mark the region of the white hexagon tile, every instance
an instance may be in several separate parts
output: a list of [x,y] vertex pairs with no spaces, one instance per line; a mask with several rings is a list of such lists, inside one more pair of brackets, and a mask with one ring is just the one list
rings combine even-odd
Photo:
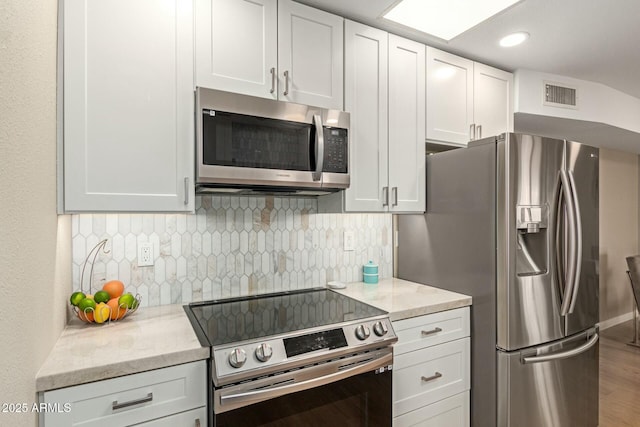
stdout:
[[[97,291],[105,280],[119,279],[124,282],[127,290],[141,295],[144,307],[321,286],[332,280],[349,282],[362,280],[362,265],[372,260],[378,264],[380,277],[390,277],[392,273],[392,218],[390,214],[319,214],[316,199],[257,197],[200,196],[196,198],[196,214],[81,214],[72,216],[73,290],[89,288],[91,261],[87,266],[83,283],[81,277],[84,262],[92,248],[103,239],[109,239],[104,251],[98,254],[93,265],[92,292]],[[154,266],[141,267],[137,266],[137,246],[145,241],[153,244]],[[355,251],[343,251],[343,231],[353,231],[355,236]]]

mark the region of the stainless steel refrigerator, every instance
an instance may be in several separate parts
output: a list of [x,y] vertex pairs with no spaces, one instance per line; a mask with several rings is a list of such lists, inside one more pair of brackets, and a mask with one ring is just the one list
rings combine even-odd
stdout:
[[472,142],[465,148],[427,156],[427,212],[423,215],[397,215],[397,277],[471,295],[473,299],[471,323],[472,363],[471,421],[473,427],[557,427],[598,425],[598,267],[599,257],[598,218],[598,149],[574,142],[512,133]]

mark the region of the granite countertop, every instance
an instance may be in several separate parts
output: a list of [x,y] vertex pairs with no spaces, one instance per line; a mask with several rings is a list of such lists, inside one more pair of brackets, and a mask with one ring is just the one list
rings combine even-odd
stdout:
[[379,284],[368,284],[361,282],[348,283],[345,289],[335,289],[338,292],[389,312],[390,319],[394,321],[457,308],[471,305],[473,299],[469,296],[417,283],[395,278],[380,279]]
[[201,346],[185,313],[182,305],[166,305],[157,307],[142,307],[135,313],[121,320],[104,325],[88,324],[74,318],[69,322],[36,376],[36,391],[45,391],[164,367],[206,359],[210,356],[210,348]]
[[[41,392],[170,366],[210,358],[210,348],[201,346],[181,304],[154,307],[143,307],[135,313],[119,321],[103,325],[87,324],[75,318],[69,322],[36,376],[36,391]],[[389,312],[393,321],[471,305],[471,297],[425,285],[394,278],[380,280],[379,284],[351,283],[345,288],[336,291]]]

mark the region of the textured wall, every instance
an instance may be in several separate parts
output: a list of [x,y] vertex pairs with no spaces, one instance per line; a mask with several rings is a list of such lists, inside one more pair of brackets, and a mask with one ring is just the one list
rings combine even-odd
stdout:
[[[100,253],[94,265],[92,293],[99,289],[105,279],[121,279],[132,293],[137,292],[142,296],[143,305],[170,304],[325,285],[329,280],[362,281],[362,265],[370,259],[379,264],[380,277],[392,277],[391,214],[317,214],[317,199],[299,198],[201,196],[196,199],[196,214],[85,214],[72,216],[73,268],[74,289],[79,289],[84,261],[94,245],[103,239],[109,239],[106,253]],[[153,242],[155,266],[137,267],[137,245],[142,242]],[[343,233],[346,229],[355,233],[355,251],[343,251]],[[85,272],[82,290],[89,290],[89,267]]]
[[638,254],[638,164],[637,155],[617,151],[601,149],[600,154],[600,279],[600,318],[602,322],[632,312],[632,303],[633,299],[626,271],[627,267],[625,257]]
[[[2,305],[0,312],[0,403],[32,403],[36,401],[34,376],[65,324],[65,300],[70,289],[69,217],[61,217],[59,232],[56,205],[56,0],[1,0],[0,5],[0,298]],[[0,425],[16,427],[36,425],[36,414],[0,413]],[[62,237],[58,243],[58,232]]]

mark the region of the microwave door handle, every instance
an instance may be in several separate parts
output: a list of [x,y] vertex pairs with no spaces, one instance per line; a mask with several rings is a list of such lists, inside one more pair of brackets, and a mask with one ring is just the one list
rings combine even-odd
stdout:
[[312,175],[313,181],[321,181],[324,161],[324,139],[322,119],[320,115],[314,115],[313,119],[316,130],[315,149],[316,164],[316,168]]

